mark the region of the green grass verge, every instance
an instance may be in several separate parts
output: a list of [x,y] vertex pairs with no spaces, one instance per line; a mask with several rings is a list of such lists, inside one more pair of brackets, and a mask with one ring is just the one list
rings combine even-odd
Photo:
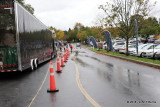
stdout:
[[144,58],[133,56],[127,56],[124,54],[117,53],[113,52],[109,52],[105,50],[100,49],[100,50],[95,49],[97,48],[92,49],[94,48],[90,48],[91,50],[96,52],[103,53],[110,55],[118,56],[130,59],[135,59],[133,60],[141,61],[154,64],[160,64],[160,60],[156,60]]

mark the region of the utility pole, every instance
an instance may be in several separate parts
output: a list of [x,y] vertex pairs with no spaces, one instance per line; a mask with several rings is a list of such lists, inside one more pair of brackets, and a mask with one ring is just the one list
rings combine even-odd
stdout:
[[136,51],[138,55],[138,26],[136,18],[134,21],[135,25],[135,30],[136,42]]

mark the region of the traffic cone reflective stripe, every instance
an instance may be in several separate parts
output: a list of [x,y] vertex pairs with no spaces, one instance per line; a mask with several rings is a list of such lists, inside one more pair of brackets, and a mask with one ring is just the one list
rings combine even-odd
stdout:
[[60,65],[61,67],[60,63],[60,60],[58,56],[57,61],[57,72],[61,72],[62,71]]
[[54,73],[50,73],[50,76],[54,76]]
[[50,61],[50,89],[47,90],[47,92],[56,92],[60,91],[56,89],[56,84],[55,80],[54,75],[53,63],[54,62]]

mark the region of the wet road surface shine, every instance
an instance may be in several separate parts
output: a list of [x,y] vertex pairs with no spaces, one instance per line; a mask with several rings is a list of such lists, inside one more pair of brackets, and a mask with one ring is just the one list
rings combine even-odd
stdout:
[[[67,63],[65,63],[65,67],[62,68],[62,73],[56,73],[55,71],[55,78],[57,85],[56,83],[58,90],[59,88],[59,92],[55,93],[47,93],[46,91],[49,86],[49,79],[46,80],[46,81],[40,92],[31,106],[32,107],[46,107],[47,104],[47,107],[93,107],[92,105],[81,92],[77,85],[76,80],[76,70],[74,62],[73,62],[70,57]],[[54,70],[56,70],[56,64],[54,64]],[[47,77],[49,78],[49,76]]]
[[101,107],[95,100],[90,97],[86,91],[81,83],[79,76],[78,66],[77,65],[75,61],[76,74],[76,78],[77,84],[83,95],[90,101],[93,106],[97,107]]
[[[39,88],[36,94],[33,98],[28,106],[28,107],[32,107],[31,106],[34,102],[34,101],[38,95],[43,86],[46,81],[47,77],[49,73],[50,72],[46,72],[46,74],[42,82],[42,83]],[[50,69],[46,70],[49,71],[49,70]]]
[[87,52],[83,54],[79,54],[77,58],[77,63],[79,67],[80,76],[81,78],[80,79],[87,92],[103,107],[107,106],[112,107],[159,107],[160,105],[160,74],[158,69],[148,68],[150,67],[143,66],[125,61],[96,54],[91,52],[84,49],[80,50]]

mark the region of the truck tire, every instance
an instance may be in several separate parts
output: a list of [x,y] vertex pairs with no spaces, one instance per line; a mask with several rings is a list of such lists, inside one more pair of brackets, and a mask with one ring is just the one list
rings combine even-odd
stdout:
[[32,72],[34,69],[34,60],[32,58],[30,62],[31,70]]
[[55,57],[53,52],[52,54],[51,52],[51,60]]
[[36,59],[38,58],[34,59],[34,69],[37,69],[38,67],[38,59]]
[[30,62],[31,66],[31,71],[34,71],[36,67],[35,66],[35,59],[31,59],[31,64]]

